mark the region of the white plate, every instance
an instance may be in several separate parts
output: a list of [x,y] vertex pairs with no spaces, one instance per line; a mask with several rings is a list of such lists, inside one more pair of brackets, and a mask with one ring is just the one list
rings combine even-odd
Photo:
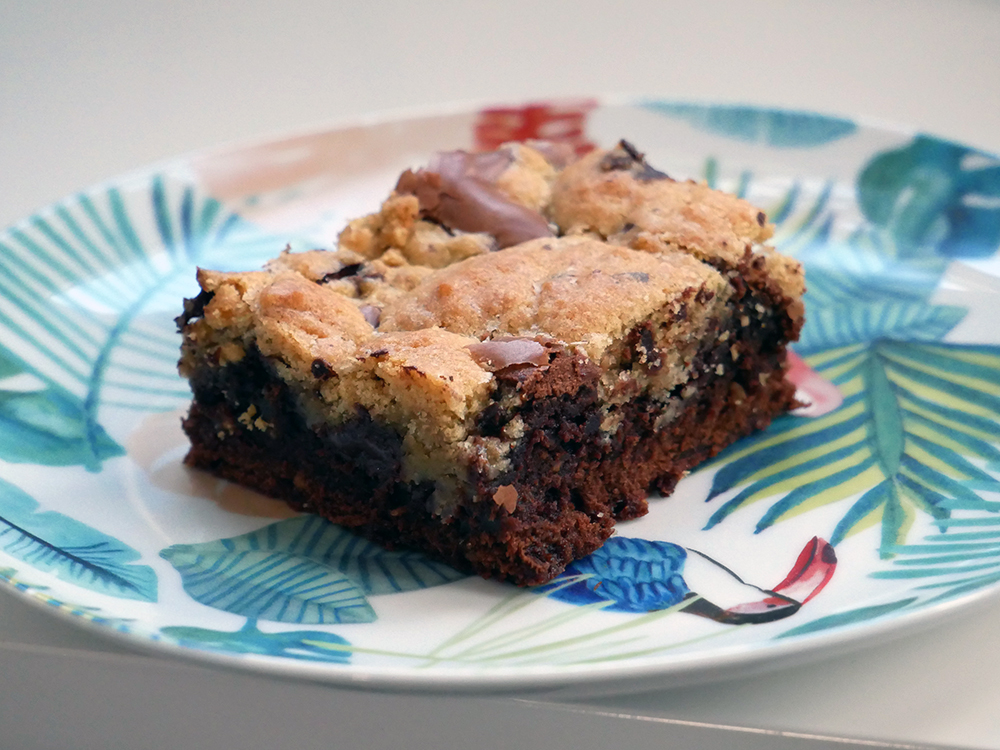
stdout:
[[[80,623],[150,648],[250,669],[342,683],[418,689],[507,689],[589,684],[600,689],[706,678],[828,651],[968,604],[996,591],[1000,570],[1000,337],[993,321],[1000,291],[994,254],[1000,241],[1000,160],[956,144],[812,114],[659,102],[599,103],[592,100],[453,112],[342,128],[191,156],[110,181],[43,210],[0,236],[0,576],[8,586]],[[582,586],[534,591],[457,575],[350,540],[336,526],[292,515],[274,502],[184,468],[179,420],[190,394],[174,369],[179,341],[173,321],[184,297],[195,294],[194,267],[253,269],[283,248],[329,247],[346,219],[374,209],[404,168],[425,163],[431,152],[533,135],[608,145],[625,136],[674,177],[698,177],[751,198],[778,224],[776,245],[806,263],[808,323],[796,351],[811,367],[802,370],[805,393],[821,396],[812,416],[787,416],[683,481],[671,499],[653,501],[648,517],[619,525],[618,540],[600,552],[619,566],[593,596]],[[765,600],[776,589],[803,606],[781,607],[785,617],[755,624],[730,606]],[[814,536],[828,541],[837,553],[784,580]],[[725,623],[691,614],[686,591],[719,605]],[[658,570],[650,587],[638,578]]]

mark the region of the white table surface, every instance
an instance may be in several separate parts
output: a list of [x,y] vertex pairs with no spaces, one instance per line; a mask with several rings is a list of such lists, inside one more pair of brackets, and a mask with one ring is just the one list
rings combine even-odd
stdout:
[[[762,104],[899,123],[1000,153],[1000,3],[993,0],[635,1],[381,2],[62,2],[0,0],[0,227],[90,184],[157,160],[204,147],[387,111],[465,100],[516,101],[554,96],[633,92],[678,99]],[[883,742],[1000,749],[1000,600],[994,599],[923,630],[798,666],[706,685],[574,702],[561,695],[483,696],[394,695],[291,682],[134,653],[2,593],[0,597],[0,748],[371,748],[836,747],[810,735],[858,738]]]

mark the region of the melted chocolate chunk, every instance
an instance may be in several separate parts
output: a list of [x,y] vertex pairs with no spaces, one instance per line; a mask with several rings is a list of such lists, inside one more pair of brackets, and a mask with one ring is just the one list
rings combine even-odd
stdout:
[[322,285],[334,280],[338,280],[357,275],[362,266],[361,262],[344,266],[337,271],[326,274],[316,282]]
[[600,168],[604,171],[630,171],[635,179],[641,182],[645,182],[657,180],[670,179],[667,174],[656,169],[646,162],[644,154],[640,152],[628,141],[621,140],[617,146],[606,154],[600,163]]
[[360,306],[359,310],[373,328],[378,328],[380,323],[381,309],[375,306],[366,304]]
[[486,369],[492,372],[497,372],[515,366],[531,366],[536,367],[548,364],[549,360],[549,353],[546,347],[533,339],[519,338],[498,338],[470,345],[468,348],[473,359]]
[[493,183],[509,164],[512,157],[506,152],[492,152],[481,154],[471,154],[461,151],[439,153],[428,170],[408,170],[401,175],[395,189],[397,193],[415,195],[419,201],[421,217],[441,224],[446,227],[468,232],[484,232],[495,236],[500,250],[534,238],[555,236],[545,218],[537,212],[510,200]]

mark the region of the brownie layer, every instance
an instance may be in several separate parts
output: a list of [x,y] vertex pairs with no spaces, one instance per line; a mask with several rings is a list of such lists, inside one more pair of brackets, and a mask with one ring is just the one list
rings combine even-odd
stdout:
[[[318,514],[387,546],[417,548],[458,568],[526,585],[549,581],[570,562],[597,549],[612,532],[614,522],[644,515],[648,491],[670,492],[683,474],[738,438],[764,426],[793,403],[793,387],[782,379],[784,330],[762,298],[745,288],[723,344],[716,329],[694,363],[695,378],[668,395],[640,395],[612,408],[616,430],[607,430],[609,408],[599,395],[600,370],[584,356],[566,351],[555,353],[548,367],[515,367],[500,373],[493,403],[483,411],[476,426],[483,437],[497,435],[516,417],[523,425],[523,433],[510,454],[510,470],[492,478],[488,466],[469,466],[467,485],[458,489],[460,500],[447,518],[434,514],[435,483],[403,480],[403,440],[394,430],[373,421],[364,411],[338,426],[309,427],[302,416],[295,395],[258,351],[251,349],[241,361],[221,367],[202,366],[191,377],[195,400],[184,426],[193,444],[187,463],[286,501],[299,510]],[[646,348],[652,336],[640,326],[630,334],[636,368],[656,357]],[[268,429],[253,428],[259,419]]]

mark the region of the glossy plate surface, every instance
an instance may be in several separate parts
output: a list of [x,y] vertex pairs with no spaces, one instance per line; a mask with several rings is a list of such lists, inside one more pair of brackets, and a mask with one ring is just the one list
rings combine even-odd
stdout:
[[[612,686],[708,678],[760,664],[774,665],[921,622],[995,593],[1000,573],[1000,339],[994,318],[1000,306],[1000,160],[954,143],[821,115],[652,101],[578,101],[453,111],[335,129],[186,157],[116,179],[51,206],[0,234],[0,580],[24,596],[80,623],[140,646],[245,668],[340,683],[416,689],[498,689],[590,684]],[[751,199],[777,224],[777,247],[802,260],[807,270],[807,326],[795,349],[797,380],[813,408],[781,419],[684,480],[670,499],[652,501],[649,516],[620,525],[613,542],[550,586],[532,591],[466,577],[413,555],[390,554],[313,518],[292,515],[275,502],[182,467],[186,441],[178,425],[190,393],[174,369],[180,340],[173,322],[183,298],[195,294],[194,268],[253,269],[281,250],[331,246],[346,219],[375,209],[403,168],[422,165],[436,150],[483,147],[526,137],[560,138],[582,148],[628,138],[674,178],[698,178]]]

